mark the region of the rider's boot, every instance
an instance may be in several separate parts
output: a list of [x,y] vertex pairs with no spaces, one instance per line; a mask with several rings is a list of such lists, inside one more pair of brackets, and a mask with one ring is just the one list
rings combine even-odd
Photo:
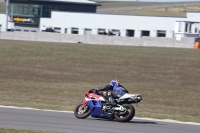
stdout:
[[107,103],[107,105],[116,106],[116,104],[113,99],[111,95],[108,99],[109,103]]
[[112,106],[113,107],[117,105],[115,102],[111,101],[110,100],[107,104],[106,102],[106,106]]

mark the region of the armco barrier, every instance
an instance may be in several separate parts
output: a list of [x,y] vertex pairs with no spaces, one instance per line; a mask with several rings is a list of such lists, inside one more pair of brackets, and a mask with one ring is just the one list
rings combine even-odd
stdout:
[[161,47],[166,47],[185,48],[194,48],[194,44],[195,38],[188,37],[184,37],[180,40],[176,40],[176,38],[155,37],[143,37],[139,38],[133,37],[110,36],[98,35],[85,35],[67,34],[55,33],[39,32],[33,33],[35,32],[1,32],[0,35],[0,39],[14,40],[18,40],[37,41],[53,42],[70,43],[77,43],[79,42],[91,44],[98,44],[117,45],[121,45],[140,46]]

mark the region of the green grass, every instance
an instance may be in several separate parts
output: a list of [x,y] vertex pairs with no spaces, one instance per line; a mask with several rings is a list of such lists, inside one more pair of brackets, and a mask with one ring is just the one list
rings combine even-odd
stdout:
[[140,10],[127,10],[115,11],[105,13],[107,14],[114,14],[129,15],[135,15],[150,16],[157,16],[172,17],[186,17],[186,12],[179,12],[169,11],[165,12],[164,10],[166,9],[162,8],[161,11],[157,11],[157,9]]
[[141,6],[148,6],[159,5],[174,4],[172,3],[168,3],[164,2],[166,3],[160,2],[101,2],[99,3],[103,6],[99,6],[96,8],[100,9],[109,8],[113,8],[126,7]]
[[[173,16],[171,17],[177,16],[182,17],[186,17],[186,12],[189,11],[200,11],[200,4],[188,5],[185,2],[186,6],[169,6],[166,12],[166,8],[161,8],[143,9],[134,10],[130,9],[124,10],[119,10],[115,9],[112,11],[105,12],[105,14],[120,14],[137,15],[155,16]],[[130,2],[101,2],[102,6],[100,6],[96,9],[114,8],[126,7],[143,6],[161,5],[172,4],[172,5],[175,3],[165,2]],[[184,2],[174,2],[178,4],[183,3],[184,5]]]
[[200,73],[200,50],[189,49],[171,48],[142,47],[126,46],[116,46],[98,45],[78,44],[35,42],[0,40],[0,105],[6,105],[24,107],[30,107],[44,109],[67,110],[73,110],[83,99],[86,91],[92,88],[105,85],[109,83],[111,79],[118,78],[123,86],[124,86],[132,93],[141,93],[144,99],[139,105],[139,107],[135,106],[136,110],[136,117],[146,117],[172,119],[186,121],[200,122]]
[[0,128],[0,133],[56,133],[58,132],[54,132],[42,131],[38,131],[24,130],[14,129],[10,129]]
[[6,3],[4,2],[0,2],[0,13],[5,13],[6,11]]

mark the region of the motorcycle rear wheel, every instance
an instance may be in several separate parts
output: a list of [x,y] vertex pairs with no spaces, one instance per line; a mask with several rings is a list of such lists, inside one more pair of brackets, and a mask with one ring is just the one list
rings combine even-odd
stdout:
[[77,105],[74,111],[74,113],[75,117],[79,119],[83,119],[87,118],[90,114],[90,110],[88,105],[87,104],[85,105],[80,104],[78,105]]
[[122,106],[128,110],[123,114],[115,113],[115,115],[114,115],[116,120],[119,122],[129,122],[135,115],[135,111],[134,107],[130,104],[123,104]]

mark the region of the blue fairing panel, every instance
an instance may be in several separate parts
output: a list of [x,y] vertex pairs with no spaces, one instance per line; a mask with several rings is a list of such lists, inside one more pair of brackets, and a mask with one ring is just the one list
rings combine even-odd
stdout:
[[99,100],[91,100],[86,102],[88,103],[88,104],[90,108],[90,115],[93,116],[101,116],[101,105]]
[[109,114],[102,114],[101,116],[105,118],[106,116],[106,118],[110,118],[112,116]]

